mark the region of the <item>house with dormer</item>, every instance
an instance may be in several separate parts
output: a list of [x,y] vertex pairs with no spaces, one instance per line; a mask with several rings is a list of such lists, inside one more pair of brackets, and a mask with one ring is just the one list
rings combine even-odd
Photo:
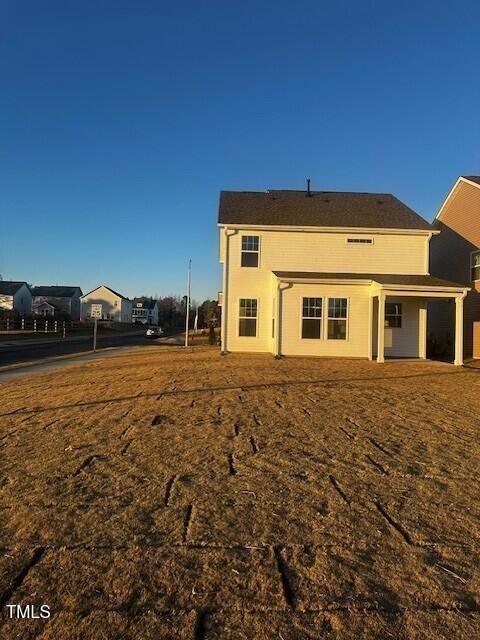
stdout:
[[220,261],[222,265],[222,290],[219,298],[222,305],[221,339],[223,352],[265,352],[278,356],[305,356],[367,358],[382,363],[387,358],[426,358],[427,338],[427,306],[431,300],[450,299],[455,310],[454,362],[460,366],[463,362],[463,302],[469,287],[429,274],[430,241],[439,231],[392,194],[313,191],[309,187],[305,190],[271,190],[264,192],[223,191],[220,195],[218,220]]

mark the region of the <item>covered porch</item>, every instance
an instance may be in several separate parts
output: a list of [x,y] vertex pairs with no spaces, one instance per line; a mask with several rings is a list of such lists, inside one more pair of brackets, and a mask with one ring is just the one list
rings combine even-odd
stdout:
[[[463,305],[468,289],[463,286],[438,279],[428,275],[422,276],[392,276],[385,275],[372,278],[370,305],[369,359],[382,363],[390,357],[416,357],[426,360],[427,350],[427,302],[442,299],[453,299],[455,304],[454,365],[463,366]],[[399,332],[395,330],[402,328],[402,322],[410,320],[410,327],[403,327],[408,335],[410,350],[416,344],[417,353],[399,353]],[[410,308],[410,319],[403,310]]]
[[284,272],[274,271],[274,299],[272,325],[272,352],[276,357],[295,355],[327,357],[363,357],[383,363],[390,358],[412,358],[427,359],[427,306],[429,302],[443,298],[455,300],[455,353],[454,364],[460,367],[463,363],[463,303],[468,290],[465,286],[442,280],[427,274],[415,275],[307,272]]

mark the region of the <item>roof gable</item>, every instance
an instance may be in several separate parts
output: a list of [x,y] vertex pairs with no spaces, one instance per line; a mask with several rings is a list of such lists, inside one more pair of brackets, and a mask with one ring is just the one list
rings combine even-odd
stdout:
[[475,187],[480,187],[480,176],[460,176],[456,181],[454,185],[449,192],[443,202],[437,214],[436,214],[434,222],[441,219],[443,213],[447,205],[452,197],[459,187],[463,184],[469,184]]
[[244,192],[224,191],[220,192],[219,215],[219,223],[225,225],[289,226],[337,228],[335,227],[420,230],[431,231],[433,227],[414,211],[391,194],[377,193],[311,191],[310,195],[305,191],[271,190],[266,192]]
[[42,300],[42,301],[33,303],[33,307],[36,309],[43,307],[48,307],[52,309],[55,309],[55,306],[47,301],[46,300]]
[[90,291],[83,295],[82,294],[82,298],[84,298],[98,290],[103,288],[118,297],[125,300],[129,299],[107,286],[105,285],[99,285],[99,286]]

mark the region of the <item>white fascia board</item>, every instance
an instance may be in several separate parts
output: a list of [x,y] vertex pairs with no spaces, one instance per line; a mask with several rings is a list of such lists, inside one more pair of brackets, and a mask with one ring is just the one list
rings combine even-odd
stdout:
[[373,281],[369,279],[333,279],[297,278],[286,278],[277,276],[276,278],[279,283],[306,284],[325,284],[356,285],[367,286],[371,285]]
[[470,291],[472,289],[468,287],[446,287],[440,286],[400,285],[381,284],[375,281],[378,289],[385,290],[403,292],[413,292],[425,293],[430,292],[437,293],[461,293]]
[[437,230],[431,229],[427,230],[419,229],[374,228],[352,227],[333,227],[311,226],[285,225],[258,225],[230,224],[226,225],[218,222],[218,228],[228,227],[229,229],[244,230],[267,231],[289,231],[300,232],[343,233],[363,235],[370,234],[403,235],[419,235],[423,236],[434,235],[441,233]]

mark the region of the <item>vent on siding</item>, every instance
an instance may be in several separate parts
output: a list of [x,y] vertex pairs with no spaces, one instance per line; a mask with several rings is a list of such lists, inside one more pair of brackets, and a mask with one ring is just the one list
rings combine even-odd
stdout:
[[373,244],[373,239],[371,238],[347,238],[347,240],[346,240],[348,244],[369,244],[369,245]]

